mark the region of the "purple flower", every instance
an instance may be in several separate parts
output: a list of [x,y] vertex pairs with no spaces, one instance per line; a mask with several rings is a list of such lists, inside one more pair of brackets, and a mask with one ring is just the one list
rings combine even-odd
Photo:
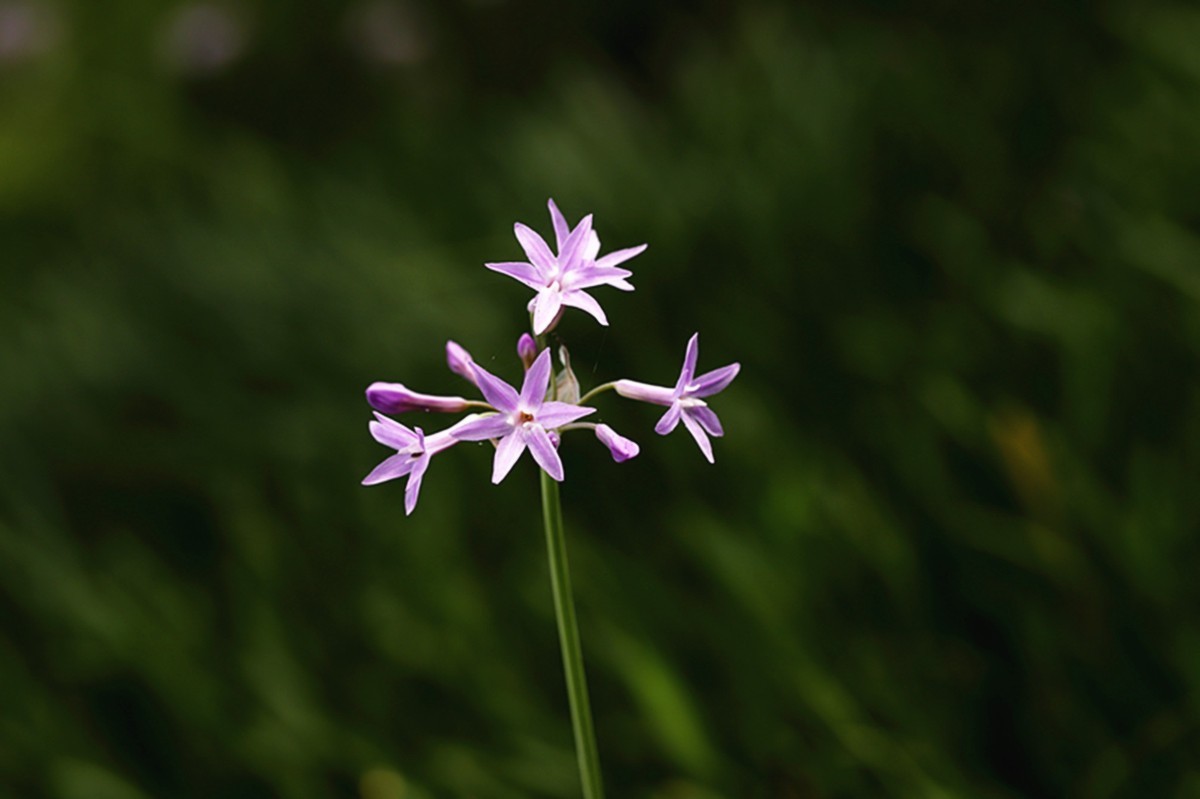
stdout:
[[472,367],[474,362],[472,357],[466,349],[452,340],[448,340],[446,344],[446,355],[448,367],[451,371],[463,377],[475,385],[476,379]]
[[517,346],[517,354],[526,370],[530,367],[537,356],[538,352],[537,344],[534,338],[528,333],[523,333],[519,338]]
[[475,420],[477,415],[468,416],[453,427],[426,437],[420,427],[411,429],[377,412],[375,421],[369,422],[370,433],[378,442],[397,450],[396,454],[387,458],[375,467],[362,481],[362,485],[373,485],[408,475],[405,493],[405,515],[411,515],[416,505],[422,480],[433,455],[457,443],[457,439],[452,435],[455,428]]
[[655,426],[657,434],[666,435],[675,429],[681,419],[710,463],[715,462],[708,435],[719,437],[723,435],[723,429],[717,416],[708,406],[703,398],[717,394],[728,386],[740,371],[740,364],[734,363],[706,373],[698,377],[694,376],[698,353],[698,332],[689,339],[680,376],[674,388],[661,387],[629,380],[618,380],[614,385],[616,392],[624,397],[670,407]]
[[563,466],[551,436],[553,430],[595,412],[593,408],[545,400],[551,370],[550,351],[546,348],[535,360],[525,375],[521,393],[475,363],[474,367],[480,388],[488,402],[499,411],[456,426],[452,435],[462,441],[498,440],[494,459],[492,483],[500,483],[527,447],[541,468],[555,480],[563,481]]
[[616,433],[612,428],[605,424],[596,424],[595,433],[598,439],[608,447],[615,462],[623,462],[637,456],[640,451],[639,445],[635,442]]
[[371,407],[382,413],[395,414],[418,410],[441,412],[458,412],[469,408],[469,402],[463,397],[429,395],[413,391],[399,383],[377,382],[371,384],[366,391],[366,398]]
[[553,253],[540,235],[522,223],[515,223],[514,231],[529,260],[525,262],[486,263],[487,268],[514,278],[538,292],[530,304],[534,334],[541,335],[554,325],[564,306],[575,307],[590,313],[601,325],[607,325],[607,319],[600,305],[584,290],[606,284],[625,291],[634,289],[625,279],[633,273],[616,266],[646,250],[646,244],[617,251],[599,258],[600,241],[592,226],[592,215],[587,215],[572,231],[552,199],[548,203],[555,232],[557,254]]

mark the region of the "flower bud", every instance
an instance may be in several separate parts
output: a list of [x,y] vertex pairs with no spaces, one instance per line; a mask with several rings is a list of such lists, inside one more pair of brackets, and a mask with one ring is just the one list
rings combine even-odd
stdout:
[[458,412],[469,408],[468,400],[460,397],[429,395],[415,392],[398,383],[375,382],[370,385],[366,392],[367,402],[375,409],[383,413],[392,414],[418,410],[440,412]]
[[610,427],[604,424],[596,424],[595,431],[597,438],[609,448],[615,462],[623,462],[637,456],[640,451],[639,445],[635,442],[618,434]]
[[446,356],[449,369],[455,373],[475,384],[476,378],[472,368],[473,358],[462,346],[453,341],[446,341]]
[[538,350],[535,339],[528,333],[523,333],[519,339],[517,345],[517,353],[526,370],[528,370],[537,356]]

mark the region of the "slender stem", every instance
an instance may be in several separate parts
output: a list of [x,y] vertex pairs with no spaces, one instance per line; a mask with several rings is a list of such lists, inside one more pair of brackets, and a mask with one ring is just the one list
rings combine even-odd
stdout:
[[589,702],[582,654],[571,589],[558,483],[542,470],[541,475],[542,502],[552,586],[558,629],[584,799],[602,799],[603,791],[599,761]]
[[596,386],[590,390],[580,398],[577,404],[582,405],[591,398],[605,391],[614,389],[616,384],[614,381]]

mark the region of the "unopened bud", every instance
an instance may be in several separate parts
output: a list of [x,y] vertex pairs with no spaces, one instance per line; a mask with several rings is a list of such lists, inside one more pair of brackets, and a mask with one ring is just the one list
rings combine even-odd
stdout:
[[537,356],[538,350],[535,339],[528,333],[523,333],[519,339],[517,345],[517,353],[526,370],[528,370]]
[[619,463],[637,456],[640,451],[639,445],[635,442],[618,434],[610,427],[604,424],[596,424],[595,431],[597,438],[608,447],[614,460]]
[[370,385],[366,392],[367,401],[374,409],[387,414],[394,414],[420,410],[428,412],[458,412],[469,408],[468,400],[460,397],[429,395],[415,392],[398,383],[375,382]]
[[477,379],[472,368],[473,358],[462,346],[453,341],[446,341],[446,356],[449,369],[468,380],[473,384],[477,384]]

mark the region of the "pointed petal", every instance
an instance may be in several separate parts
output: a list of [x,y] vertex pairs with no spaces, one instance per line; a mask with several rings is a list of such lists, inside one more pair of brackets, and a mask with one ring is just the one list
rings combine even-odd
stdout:
[[505,415],[501,414],[484,415],[474,420],[464,422],[454,426],[447,432],[455,439],[461,441],[480,441],[490,439],[499,438],[506,435],[512,430],[512,426]]
[[563,278],[561,282],[564,288],[572,290],[585,289],[601,285],[611,285],[615,287],[622,283],[630,289],[633,288],[623,279],[632,275],[631,271],[617,267],[599,267],[591,264],[577,267]]
[[542,404],[536,415],[536,421],[548,430],[560,427],[578,420],[595,412],[595,408],[555,401],[549,401]]
[[544,275],[550,274],[557,269],[557,262],[543,238],[537,233],[524,224],[518,222],[514,226],[514,233],[532,265]]
[[533,327],[535,335],[541,335],[550,327],[557,317],[562,305],[562,296],[560,291],[556,289],[544,289],[534,298]]
[[362,485],[373,485],[388,481],[408,474],[418,459],[407,453],[397,453],[387,458],[379,464],[361,481]]
[[592,230],[592,215],[588,214],[570,234],[559,251],[558,258],[558,263],[562,271],[568,271],[573,263],[578,260]]
[[405,426],[377,412],[375,414],[377,421],[369,422],[369,430],[373,438],[380,443],[398,450],[406,450],[417,444],[419,439],[416,433]]
[[498,263],[484,263],[487,269],[512,277],[531,288],[538,289],[545,285],[545,280],[540,273],[532,264],[524,262],[500,262]]
[[430,461],[430,456],[426,454],[415,460],[415,464],[409,475],[405,491],[405,509],[406,515],[411,515],[416,506],[423,477]]
[[615,382],[614,387],[619,395],[627,398],[659,405],[671,405],[676,399],[674,390],[670,388],[648,384],[631,380],[623,379]]
[[472,383],[476,384],[476,377],[471,368],[474,359],[467,350],[452,340],[448,340],[446,344],[446,355],[448,367],[451,371],[463,377]]
[[716,437],[720,437],[724,435],[723,428],[718,417],[712,409],[706,406],[698,406],[687,409],[685,413],[695,419],[707,433]]
[[689,396],[701,398],[711,396],[725,389],[740,372],[740,363],[734,363],[709,372],[694,379],[686,389]]
[[695,440],[703,454],[710,463],[715,463],[711,445],[707,435],[700,425],[693,417],[690,412],[684,412],[682,417],[684,424]]
[[682,406],[677,402],[673,402],[666,412],[660,419],[655,427],[655,432],[661,435],[666,435],[673,431],[679,422],[682,414]]
[[581,255],[584,260],[589,261],[594,261],[599,253],[601,244],[598,236],[593,228],[585,243]]
[[594,317],[602,326],[607,326],[608,322],[605,313],[597,301],[583,291],[575,290],[564,293],[562,300],[563,305],[578,308],[585,311]]
[[676,389],[681,391],[685,387],[692,381],[698,356],[698,333],[695,333],[689,340],[686,350],[684,363],[681,372],[680,377],[676,385]]
[[600,267],[614,267],[619,264],[631,259],[644,252],[647,248],[648,244],[642,244],[637,246],[618,250],[608,254],[596,260],[596,265]]
[[556,249],[561,252],[565,239],[569,236],[570,228],[565,218],[560,211],[552,198],[548,200],[548,205],[556,238]]
[[546,431],[541,425],[531,424],[525,429],[525,438],[532,456],[541,468],[554,479],[561,482],[564,478],[563,467],[561,460]]
[[550,349],[546,348],[537,357],[526,373],[520,396],[520,404],[522,408],[532,410],[539,408],[545,399],[549,384],[551,368],[551,354]]
[[493,375],[477,363],[473,363],[472,367],[477,377],[477,383],[487,402],[500,411],[509,412],[516,410],[518,402],[518,396],[516,390],[504,381]]
[[494,458],[492,481],[495,485],[500,483],[509,472],[527,446],[520,430],[512,429],[510,433],[500,440],[497,446]]

